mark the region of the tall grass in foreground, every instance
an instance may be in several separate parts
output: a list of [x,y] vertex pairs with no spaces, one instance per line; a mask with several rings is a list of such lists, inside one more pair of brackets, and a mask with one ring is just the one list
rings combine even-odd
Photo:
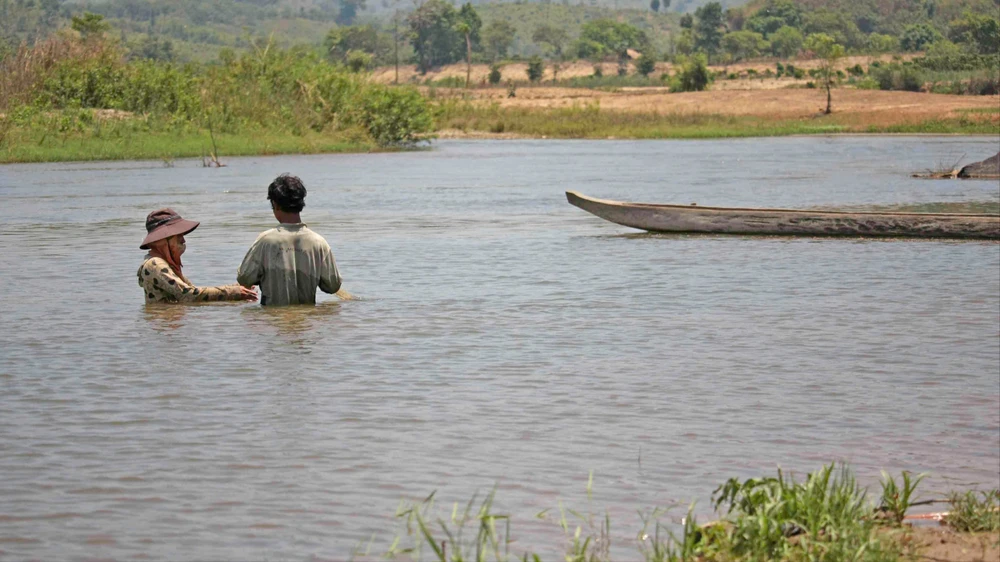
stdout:
[[[724,518],[704,525],[697,524],[692,503],[679,525],[662,521],[671,510],[657,508],[638,512],[643,524],[631,542],[639,557],[647,562],[730,561],[888,562],[916,555],[904,532],[888,530],[901,522],[923,477],[903,473],[899,480],[883,472],[881,498],[873,503],[848,466],[829,464],[799,481],[779,470],[776,477],[727,480],[713,492],[713,505]],[[448,518],[436,514],[432,495],[420,502],[402,504],[396,514],[403,527],[384,556],[390,559],[433,560],[439,562],[541,562],[541,556],[531,551],[513,553],[511,516],[493,512],[495,489],[476,507],[476,496],[462,508],[455,503]],[[611,562],[611,518],[565,508],[560,504],[555,522],[563,530],[565,562]],[[999,491],[978,494],[952,494],[953,515],[947,521],[958,531],[1000,531]],[[588,505],[593,480],[588,481]],[[545,510],[537,516],[544,519],[551,510]]]

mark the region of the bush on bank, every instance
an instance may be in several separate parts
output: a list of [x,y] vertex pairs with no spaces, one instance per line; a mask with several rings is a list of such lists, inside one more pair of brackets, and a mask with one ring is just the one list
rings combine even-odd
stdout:
[[330,63],[307,49],[281,50],[267,44],[238,58],[234,57],[214,65],[187,64],[182,66],[159,61],[129,61],[124,50],[114,43],[62,34],[30,48],[24,47],[0,63],[0,112],[20,127],[61,126],[64,133],[66,119],[51,119],[52,114],[67,112],[71,121],[83,110],[108,110],[118,119],[140,119],[150,130],[206,129],[215,134],[274,134],[344,136],[383,147],[406,146],[419,141],[432,127],[431,115],[421,96],[413,88],[392,88],[372,83],[360,76]]

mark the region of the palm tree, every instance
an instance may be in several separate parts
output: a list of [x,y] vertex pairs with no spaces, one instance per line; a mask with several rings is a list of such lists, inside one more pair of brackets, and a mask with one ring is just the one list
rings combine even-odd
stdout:
[[460,34],[464,35],[467,48],[467,54],[466,58],[467,64],[467,71],[465,87],[468,90],[470,86],[471,70],[471,55],[472,51],[471,38],[471,27],[467,22],[461,21],[455,25],[456,31]]

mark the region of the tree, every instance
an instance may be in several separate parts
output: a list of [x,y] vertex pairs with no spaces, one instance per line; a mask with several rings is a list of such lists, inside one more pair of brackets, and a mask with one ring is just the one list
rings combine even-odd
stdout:
[[513,42],[515,35],[515,28],[509,23],[503,20],[494,20],[483,29],[482,38],[485,54],[488,60],[494,61],[500,59],[506,58],[508,52]]
[[729,31],[739,31],[744,29],[746,17],[745,9],[741,8],[737,8],[731,7],[726,9],[724,13],[725,23],[726,26]]
[[867,48],[870,53],[877,54],[893,52],[897,51],[899,47],[899,40],[894,36],[875,33],[868,36],[868,43]]
[[101,37],[111,26],[104,20],[104,16],[88,12],[84,12],[82,16],[72,16],[71,21],[71,25],[72,29],[80,33],[84,40],[92,38]]
[[831,36],[837,43],[853,47],[864,47],[864,35],[846,12],[824,9],[819,9],[803,15],[802,31],[807,35],[821,33]]
[[479,33],[483,23],[470,3],[466,3],[462,7],[458,15],[458,21],[455,25],[456,31],[465,38],[466,50],[467,73],[465,86],[467,90],[470,86],[471,74],[471,62],[473,47],[473,40],[478,47],[479,41]]
[[650,4],[650,8],[653,12],[657,12],[658,14],[660,7],[660,0],[651,0]]
[[636,60],[636,72],[645,77],[648,77],[655,69],[656,61],[656,57],[653,53],[645,52]]
[[721,40],[723,50],[731,55],[734,61],[749,59],[757,57],[764,51],[768,50],[770,46],[761,33],[745,30],[728,33]]
[[949,36],[954,43],[963,43],[982,54],[995,54],[1000,52],[1000,19],[984,14],[976,14],[966,10],[960,19],[955,20],[950,23]]
[[790,0],[769,0],[763,7],[747,19],[744,25],[744,29],[760,33],[766,37],[786,26],[794,28],[802,27],[802,14],[800,5]]
[[711,79],[707,66],[707,59],[704,54],[699,53],[689,57],[681,57],[678,61],[678,72],[671,78],[670,87],[671,92],[681,92],[702,91],[707,89]]
[[677,39],[674,45],[676,52],[682,55],[689,55],[693,53],[695,48],[695,37],[692,29],[683,29],[680,35]]
[[723,22],[723,12],[720,2],[710,2],[698,8],[695,13],[696,20],[695,33],[695,45],[697,49],[712,55],[718,52],[721,43]]
[[536,55],[529,60],[526,72],[528,77],[531,82],[537,82],[541,80],[544,72],[544,64],[541,58]]
[[349,53],[353,51],[377,55],[379,51],[380,44],[377,31],[370,24],[361,26],[348,26],[332,28],[327,34],[324,40],[324,47],[328,56],[332,61],[346,63]]
[[418,68],[424,73],[432,67],[457,61],[465,54],[465,39],[455,30],[455,25],[458,21],[458,11],[450,4],[442,0],[427,0],[407,17],[411,33],[411,39]]
[[834,38],[826,34],[812,34],[806,39],[805,48],[821,58],[823,62],[819,70],[824,83],[827,94],[827,104],[824,113],[829,115],[832,111],[831,89],[836,78],[836,62],[845,55],[845,48],[836,42]]
[[569,39],[568,34],[564,28],[544,24],[536,27],[532,35],[532,40],[537,43],[548,45],[553,57],[559,59],[563,58],[563,50]]
[[366,0],[339,0],[339,12],[335,19],[336,23],[347,26],[352,25],[359,10],[363,10],[366,6]]
[[468,34],[468,42],[472,50],[477,52],[481,50],[481,37],[482,21],[472,4],[467,2],[460,9],[458,15],[458,20],[465,23],[469,27]]
[[471,28],[466,21],[459,21],[455,27],[456,31],[465,38],[467,50],[466,60],[467,64],[467,74],[465,84],[465,88],[468,89],[470,85],[471,73],[471,56],[472,52],[471,35]]
[[789,58],[797,54],[802,47],[804,40],[802,33],[798,29],[788,26],[784,26],[771,34],[770,39],[772,52],[776,57]]
[[650,42],[644,32],[629,24],[608,19],[599,19],[588,22],[583,25],[576,49],[579,57],[594,60],[600,60],[610,55],[617,57],[620,73],[622,68],[627,68],[629,58],[628,49],[645,51]]
[[174,60],[173,45],[171,41],[153,36],[149,36],[137,45],[132,54],[133,57],[142,59],[151,60],[164,61],[168,62]]
[[495,63],[490,65],[490,71],[488,76],[488,80],[490,84],[494,85],[499,84],[502,78],[501,67]]
[[347,67],[353,72],[358,73],[371,67],[373,60],[372,55],[362,51],[352,50],[347,53],[346,60]]
[[919,23],[905,26],[902,34],[900,40],[901,47],[907,51],[919,51],[924,49],[943,37],[936,29],[925,23]]

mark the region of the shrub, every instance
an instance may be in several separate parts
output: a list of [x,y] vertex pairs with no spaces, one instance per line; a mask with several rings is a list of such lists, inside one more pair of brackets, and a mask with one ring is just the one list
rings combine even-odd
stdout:
[[900,43],[903,49],[907,51],[919,51],[924,49],[944,38],[935,28],[925,23],[906,25],[901,36]]
[[909,472],[904,471],[901,476],[901,486],[896,482],[895,478],[885,471],[882,471],[882,497],[878,509],[894,526],[901,526],[906,513],[913,501],[913,494],[917,486],[927,474],[921,474],[913,478]]
[[780,78],[785,72],[785,67],[781,62],[777,62],[776,65],[776,77]]
[[865,74],[864,68],[859,64],[855,65],[847,69],[849,75],[859,77]]
[[944,71],[959,70],[992,70],[997,71],[1000,67],[1000,55],[987,55],[959,52],[950,52],[931,48],[925,56],[913,60],[914,64],[928,70]]
[[969,81],[965,94],[974,95],[988,95],[986,96],[1000,95],[1000,76],[993,73],[972,77]]
[[993,532],[1000,531],[1000,490],[995,489],[982,492],[978,495],[971,491],[961,494],[953,492],[949,498],[951,508],[945,522],[957,531],[962,532]]
[[711,80],[707,65],[707,60],[704,54],[698,54],[684,58],[679,65],[679,70],[672,79],[670,86],[671,92],[679,92],[702,91],[707,89]]
[[636,61],[636,71],[643,76],[647,76],[654,71],[656,62],[655,57],[645,53]]
[[393,87],[373,85],[361,96],[359,121],[379,146],[387,147],[412,145],[422,140],[422,134],[432,130],[432,120],[424,100],[416,90],[410,87]]
[[797,483],[779,470],[777,478],[752,478],[741,482],[733,477],[712,494],[716,510],[726,506],[728,524],[732,527],[724,536],[735,557],[725,559],[754,560],[876,560],[896,559],[890,548],[877,539],[865,490],[858,486],[852,473],[844,466],[838,470],[831,464],[809,475],[803,483]]
[[540,57],[536,56],[529,60],[526,72],[528,77],[531,82],[537,82],[541,80],[544,72],[544,63]]
[[880,89],[879,83],[873,78],[869,77],[865,77],[855,82],[855,88],[863,90],[875,90]]
[[489,83],[495,85],[501,83],[502,76],[501,69],[499,65],[494,63],[495,64],[491,64],[489,73],[488,78]]
[[921,71],[913,65],[906,65],[898,63],[891,63],[889,64],[871,68],[869,74],[879,85],[879,88],[883,90],[891,90],[920,91],[926,81]]
[[346,62],[347,67],[353,72],[357,73],[366,70],[371,67],[373,60],[373,56],[370,54],[362,51],[352,50],[347,53]]
[[796,79],[801,79],[805,77],[805,72],[803,69],[796,67],[792,64],[788,64],[785,68],[785,74],[792,77]]

